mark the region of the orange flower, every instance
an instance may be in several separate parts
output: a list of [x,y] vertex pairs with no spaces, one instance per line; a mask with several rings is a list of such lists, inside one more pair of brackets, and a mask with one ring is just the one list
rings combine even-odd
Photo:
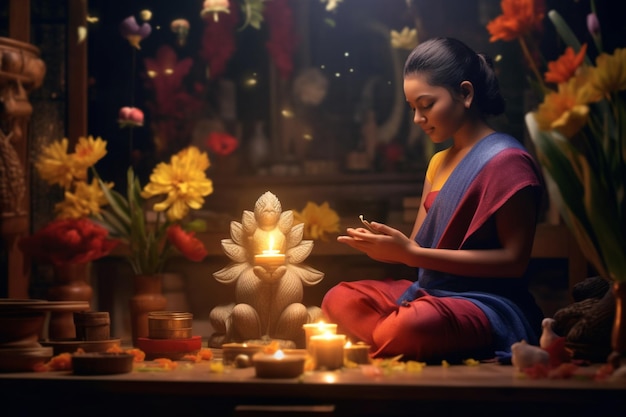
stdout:
[[178,364],[179,363],[175,362],[168,358],[155,358],[153,362],[160,368],[167,370],[173,370],[177,368]]
[[501,3],[502,14],[487,24],[487,29],[491,35],[490,42],[494,42],[498,40],[511,41],[529,33],[534,30],[539,30],[545,13],[545,5],[544,0],[502,0]]
[[190,260],[197,262],[201,261],[208,253],[202,242],[198,239],[194,237],[195,233],[193,232],[185,232],[180,225],[176,224],[169,227],[167,231],[167,236],[170,241],[184,256]]
[[65,352],[58,355],[52,357],[49,362],[46,363],[46,368],[50,371],[55,371],[72,370],[72,357],[70,353]]
[[574,74],[583,61],[587,50],[587,44],[583,44],[579,52],[576,54],[572,47],[567,47],[564,53],[556,60],[548,63],[548,70],[544,75],[544,81],[559,84],[568,81]]

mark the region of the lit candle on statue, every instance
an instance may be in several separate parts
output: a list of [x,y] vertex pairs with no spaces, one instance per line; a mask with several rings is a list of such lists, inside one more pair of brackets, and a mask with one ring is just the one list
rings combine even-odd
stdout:
[[274,249],[274,238],[271,234],[269,237],[269,246],[267,250],[263,250],[261,254],[257,254],[254,256],[255,260],[255,265],[273,268],[285,264],[285,254],[280,253],[279,249]]

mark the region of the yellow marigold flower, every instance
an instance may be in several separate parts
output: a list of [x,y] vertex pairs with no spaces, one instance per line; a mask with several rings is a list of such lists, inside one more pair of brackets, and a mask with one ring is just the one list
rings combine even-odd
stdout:
[[170,221],[180,220],[186,216],[190,208],[200,209],[204,203],[203,197],[213,192],[213,185],[211,180],[207,178],[204,171],[209,165],[207,153],[202,153],[195,147],[191,147],[172,156],[169,163],[159,163],[154,169],[150,177],[150,181],[144,188],[141,194],[143,198],[149,198],[166,194],[166,199],[154,205],[153,210],[158,211],[166,211],[167,216]]
[[428,365],[424,362],[412,361],[407,361],[406,364],[406,369],[408,372],[417,373],[421,372],[426,365]]
[[540,129],[543,130],[557,130],[568,138],[573,137],[587,123],[589,110],[588,104],[596,101],[600,98],[589,81],[589,71],[584,71],[570,79],[567,83],[559,84],[558,91],[546,95],[543,103],[539,105],[538,110],[535,116]]
[[212,373],[223,373],[225,368],[224,369],[224,365],[222,361],[211,361],[209,366],[211,374]]
[[619,91],[626,90],[626,48],[617,48],[612,55],[604,53],[600,54],[596,60],[596,66],[592,74],[591,83],[600,95],[607,96],[611,93]]
[[180,163],[186,164],[189,169],[199,171],[205,171],[210,167],[210,163],[207,152],[201,152],[196,146],[192,146],[182,150],[175,156]]
[[468,358],[463,361],[464,365],[469,366],[476,366],[480,365],[480,362],[472,358]]
[[339,216],[334,210],[330,209],[328,202],[325,202],[320,206],[312,202],[308,202],[302,212],[294,211],[294,219],[296,223],[304,223],[304,237],[308,239],[314,239],[328,240],[327,234],[339,232]]
[[65,138],[60,141],[56,141],[49,145],[43,147],[40,155],[35,163],[35,167],[42,179],[51,185],[57,184],[65,188],[69,188],[76,177],[76,173],[80,171],[76,165],[72,157],[67,153],[68,143],[68,139]]
[[103,140],[99,137],[95,139],[91,136],[87,137],[80,137],[75,147],[75,151],[74,158],[76,159],[77,163],[86,168],[94,165],[107,154],[106,145],[107,147],[107,142]]
[[[91,215],[99,216],[101,206],[106,205],[107,200],[99,185],[97,180],[93,179],[91,185],[84,182],[76,182],[73,194],[70,190],[65,192],[65,198],[62,202],[55,204],[55,209],[57,213],[57,217],[62,219],[87,217]],[[112,189],[113,183],[108,183],[107,186]]]

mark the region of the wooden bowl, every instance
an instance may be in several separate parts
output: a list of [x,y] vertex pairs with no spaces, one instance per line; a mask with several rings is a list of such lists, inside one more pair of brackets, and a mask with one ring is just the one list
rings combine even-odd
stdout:
[[42,333],[43,328],[47,313],[45,308],[47,303],[43,300],[25,299],[0,299],[0,348],[17,348],[40,347],[38,341]]
[[96,375],[117,374],[128,373],[132,371],[133,367],[134,355],[123,353],[84,353],[72,355],[72,363],[73,373],[77,375]]
[[52,348],[46,347],[26,347],[24,348],[6,348],[0,349],[0,372],[29,372],[36,371],[38,366],[43,365],[51,359],[53,355],[53,351]]

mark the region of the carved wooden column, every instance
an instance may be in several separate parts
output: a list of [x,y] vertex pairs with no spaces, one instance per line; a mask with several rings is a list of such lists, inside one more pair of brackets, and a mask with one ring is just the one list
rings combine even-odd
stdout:
[[28,155],[27,122],[33,110],[28,98],[28,92],[40,86],[45,72],[45,65],[39,58],[39,50],[30,44],[9,38],[0,38],[0,52],[2,59],[0,66],[0,225],[4,250],[7,255],[7,270],[8,284],[7,295],[13,298],[28,298],[28,282],[24,259],[16,244],[17,238],[29,233]]
[[32,111],[32,107],[28,99],[28,93],[41,86],[45,72],[45,65],[39,57],[39,49],[27,42],[30,25],[30,2],[11,0],[9,11],[10,17],[9,34],[17,38],[0,38],[0,125],[0,240],[1,249],[0,274],[7,282],[1,281],[0,296],[14,298],[28,298],[28,265],[17,245],[17,239],[29,233],[29,215],[28,144],[27,127]]

